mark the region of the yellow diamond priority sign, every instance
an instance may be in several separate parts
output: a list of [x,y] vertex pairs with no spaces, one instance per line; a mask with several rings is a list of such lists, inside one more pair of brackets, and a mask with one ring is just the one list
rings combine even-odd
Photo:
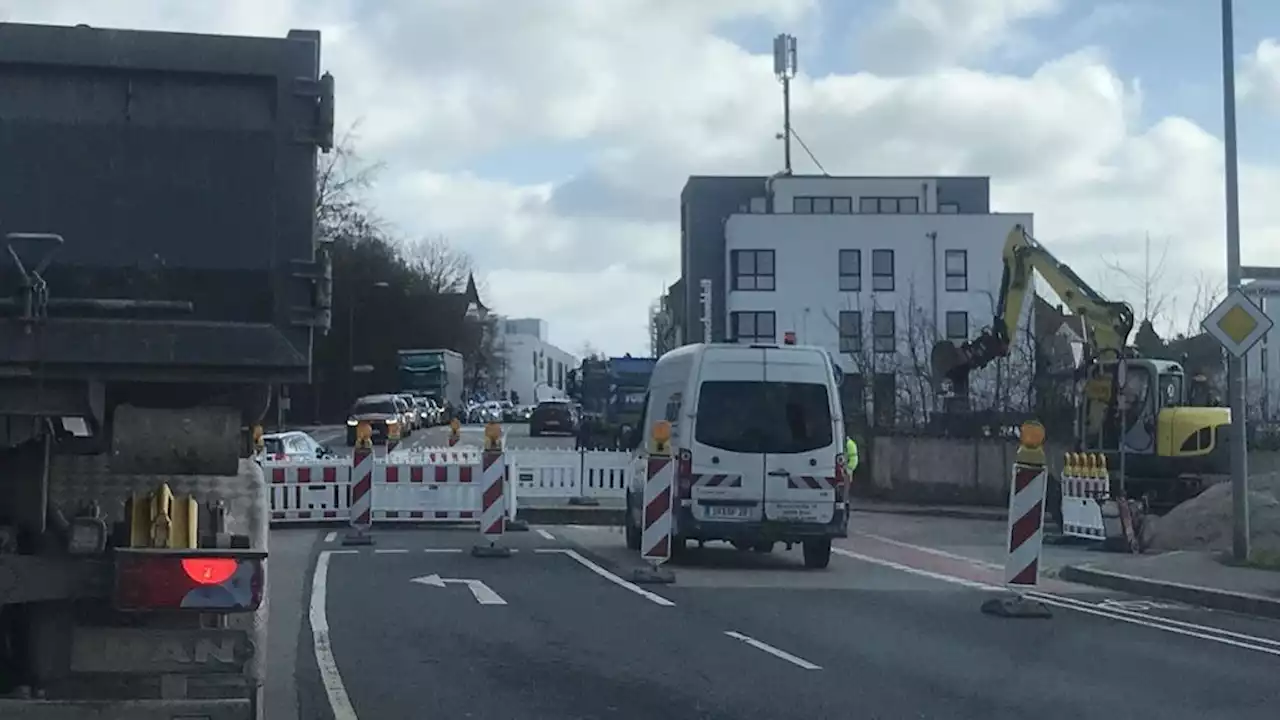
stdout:
[[1256,304],[1241,291],[1237,290],[1227,296],[1205,319],[1202,324],[1203,329],[1219,341],[1233,356],[1241,357],[1264,336],[1270,331],[1274,323]]

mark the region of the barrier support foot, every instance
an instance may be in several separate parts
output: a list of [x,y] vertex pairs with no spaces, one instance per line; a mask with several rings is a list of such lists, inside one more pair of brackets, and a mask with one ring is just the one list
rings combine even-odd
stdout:
[[347,546],[370,546],[375,544],[373,538],[370,533],[363,531],[352,531],[345,534],[342,541],[342,545]]
[[505,546],[494,544],[479,544],[472,547],[471,556],[479,558],[508,558],[512,556],[512,552],[511,548]]
[[526,532],[530,529],[526,521],[518,520],[508,519],[505,524],[506,531],[511,532]]
[[675,582],[675,576],[673,572],[665,567],[661,566],[647,566],[638,568],[632,571],[630,581],[638,585],[653,584],[671,584]]
[[599,506],[599,501],[597,498],[589,497],[576,496],[569,499],[568,504],[572,506],[588,506],[592,507]]
[[1031,599],[1021,595],[1014,594],[1005,596],[990,598],[982,604],[981,611],[985,614],[1008,618],[1027,618],[1044,619],[1051,618],[1052,614],[1047,605],[1037,600]]

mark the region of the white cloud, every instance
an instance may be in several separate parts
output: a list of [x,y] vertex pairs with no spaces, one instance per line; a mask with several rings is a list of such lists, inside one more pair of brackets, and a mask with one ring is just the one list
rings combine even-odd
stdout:
[[[281,35],[292,27],[318,27],[325,35],[325,63],[338,79],[340,117],[361,120],[361,151],[389,165],[376,198],[381,210],[410,234],[444,234],[469,249],[489,278],[490,304],[513,315],[546,317],[556,338],[570,351],[587,340],[611,352],[644,351],[647,305],[678,273],[678,196],[687,174],[771,173],[780,167],[778,92],[768,55],[754,56],[715,33],[720,24],[749,16],[781,30],[804,26],[821,11],[816,0],[571,0],[539,2],[448,0],[361,3],[351,0],[263,3],[114,2],[110,4],[53,0],[0,0],[0,16],[13,20]],[[1048,17],[1060,7],[1055,0],[899,0],[875,26],[888,76],[865,72],[798,78],[794,85],[795,128],[829,171],[839,174],[975,174],[992,176],[996,209],[1035,212],[1040,238],[1087,278],[1099,277],[1103,255],[1138,263],[1145,233],[1173,242],[1169,273],[1176,276],[1224,266],[1220,141],[1186,119],[1169,117],[1141,125],[1139,85],[1113,72],[1103,51],[1086,48],[1048,62],[1027,76],[997,75],[964,68],[975,58],[1008,50],[1022,20]],[[1244,163],[1241,172],[1245,263],[1280,263],[1279,167]],[[551,172],[524,166],[518,176],[539,178],[526,184],[475,174],[477,158],[494,152],[567,142],[583,149],[582,168]],[[1280,94],[1279,74],[1261,74],[1264,58],[1280,69],[1280,45],[1258,47],[1253,92]],[[801,153],[796,169],[809,169]]]
[[1280,111],[1280,43],[1270,37],[1259,42],[1254,51],[1244,57],[1238,68],[1237,85],[1237,98],[1258,102],[1273,112]]

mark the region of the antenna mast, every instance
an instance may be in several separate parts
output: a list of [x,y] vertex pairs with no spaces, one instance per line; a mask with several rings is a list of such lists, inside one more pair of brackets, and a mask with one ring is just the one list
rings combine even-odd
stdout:
[[774,71],[783,88],[783,131],[778,137],[784,141],[784,173],[788,175],[792,174],[791,150],[790,91],[790,80],[795,77],[797,66],[796,37],[788,34],[780,34],[774,38]]

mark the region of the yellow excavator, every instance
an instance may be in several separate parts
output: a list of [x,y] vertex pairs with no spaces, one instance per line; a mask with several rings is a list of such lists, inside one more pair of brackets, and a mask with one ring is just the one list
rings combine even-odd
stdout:
[[1187,378],[1182,362],[1141,357],[1127,342],[1134,325],[1134,312],[1127,303],[1107,300],[1018,225],[1008,234],[1003,253],[1003,273],[992,324],[977,337],[959,345],[943,340],[932,349],[931,362],[935,383],[944,394],[967,397],[970,374],[1009,354],[1029,300],[1032,296],[1036,272],[1078,319],[1084,349],[1073,390],[1076,409],[1074,451],[1106,454],[1113,478],[1118,476],[1121,442],[1125,450],[1125,490],[1130,497],[1147,499],[1154,507],[1175,504],[1201,492],[1209,476],[1228,473],[1227,436],[1231,417],[1228,407],[1197,406],[1192,400],[1194,378]]

